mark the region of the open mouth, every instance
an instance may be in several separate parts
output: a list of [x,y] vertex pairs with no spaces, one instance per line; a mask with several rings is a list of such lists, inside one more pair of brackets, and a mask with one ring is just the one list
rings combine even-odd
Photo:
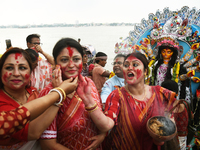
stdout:
[[128,77],[134,77],[134,74],[132,73],[128,73]]

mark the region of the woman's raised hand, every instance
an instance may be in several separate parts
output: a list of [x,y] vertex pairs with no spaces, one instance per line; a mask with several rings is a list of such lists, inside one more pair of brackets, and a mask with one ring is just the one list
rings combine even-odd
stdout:
[[83,77],[82,75],[79,75],[79,84],[77,89],[77,93],[79,96],[83,101],[86,107],[91,106],[89,105],[94,105],[95,102],[94,101],[91,94],[92,91],[91,86],[92,86],[88,79]]
[[56,65],[56,67],[53,71],[52,76],[52,83],[53,87],[58,87],[63,81],[62,82],[61,70],[59,65]]

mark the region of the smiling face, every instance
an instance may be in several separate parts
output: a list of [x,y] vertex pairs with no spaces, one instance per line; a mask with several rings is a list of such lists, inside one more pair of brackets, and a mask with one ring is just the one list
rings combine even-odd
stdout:
[[144,82],[145,73],[144,70],[144,66],[142,62],[137,58],[131,55],[124,61],[123,72],[124,78],[126,82],[126,83],[134,85],[132,84],[136,84],[142,82],[140,81]]
[[4,86],[4,89],[8,89],[17,90],[25,88],[27,84],[28,85],[29,84],[31,71],[30,72],[30,67],[27,61],[21,53],[16,53],[14,54],[10,54],[6,59],[3,65],[2,70],[1,79]]
[[82,69],[82,57],[81,55],[76,48],[71,47],[67,47],[63,49],[57,57],[56,60],[57,64],[61,66],[62,74],[62,76],[63,80],[67,79],[71,77],[74,78],[76,77],[81,73]]
[[114,60],[113,65],[113,71],[117,76],[122,78],[123,76],[123,67],[124,57],[118,57]]

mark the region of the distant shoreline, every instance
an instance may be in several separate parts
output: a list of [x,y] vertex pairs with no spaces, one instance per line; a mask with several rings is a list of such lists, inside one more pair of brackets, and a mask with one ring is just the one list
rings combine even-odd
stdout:
[[20,29],[25,28],[34,28],[49,27],[84,27],[99,26],[134,26],[135,23],[91,23],[75,24],[70,24],[58,23],[56,24],[49,24],[33,25],[0,25],[0,28],[22,28]]

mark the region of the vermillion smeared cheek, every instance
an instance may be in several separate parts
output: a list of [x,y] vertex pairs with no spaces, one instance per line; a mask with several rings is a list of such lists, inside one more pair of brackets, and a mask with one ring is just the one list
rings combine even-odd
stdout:
[[8,72],[6,72],[3,76],[3,81],[7,82],[8,76],[9,78]]
[[21,86],[28,85],[30,81],[30,75],[28,74],[25,75],[25,80],[23,85]]
[[30,75],[28,74],[26,74],[25,77],[25,79],[29,79]]
[[137,69],[136,71],[137,75],[137,79],[141,77],[142,73],[142,70],[141,69]]
[[127,78],[125,72],[123,70],[123,74],[125,81]]
[[79,75],[82,71],[82,64],[83,63],[79,64],[79,69],[78,73]]
[[70,57],[74,56],[73,55],[73,51],[71,47],[67,47],[69,54]]

